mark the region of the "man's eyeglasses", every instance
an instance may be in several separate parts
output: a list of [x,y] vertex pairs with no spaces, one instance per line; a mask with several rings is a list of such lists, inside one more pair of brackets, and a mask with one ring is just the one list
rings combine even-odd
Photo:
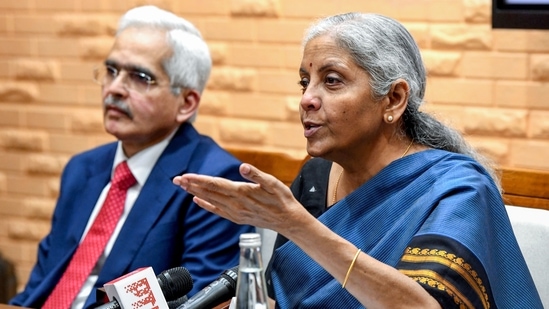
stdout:
[[124,71],[126,72],[126,76],[122,76],[123,82],[127,88],[136,91],[140,93],[146,93],[152,85],[156,85],[158,84],[154,77],[151,76],[147,73],[136,70],[122,68],[118,68],[111,65],[107,65],[103,66],[94,68],[93,74],[95,82],[103,86],[108,86]]

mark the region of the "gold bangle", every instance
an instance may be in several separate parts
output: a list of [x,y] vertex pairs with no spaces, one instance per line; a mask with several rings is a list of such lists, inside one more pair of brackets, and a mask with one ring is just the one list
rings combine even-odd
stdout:
[[355,255],[350,265],[346,275],[344,281],[342,285],[342,288],[345,288],[348,278],[357,259],[361,251],[359,248]]

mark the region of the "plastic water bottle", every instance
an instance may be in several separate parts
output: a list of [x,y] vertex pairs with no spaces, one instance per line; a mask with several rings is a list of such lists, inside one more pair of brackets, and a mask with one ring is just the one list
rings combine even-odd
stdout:
[[240,235],[240,258],[238,272],[238,276],[236,292],[236,309],[269,309],[267,291],[263,265],[261,254],[261,236],[257,233],[245,233]]

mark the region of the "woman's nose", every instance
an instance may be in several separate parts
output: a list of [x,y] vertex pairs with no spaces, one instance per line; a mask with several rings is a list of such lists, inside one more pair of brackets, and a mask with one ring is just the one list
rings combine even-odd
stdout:
[[310,87],[306,88],[308,89],[305,89],[301,98],[300,104],[301,108],[305,111],[318,109],[320,106],[321,101],[320,98],[316,92]]

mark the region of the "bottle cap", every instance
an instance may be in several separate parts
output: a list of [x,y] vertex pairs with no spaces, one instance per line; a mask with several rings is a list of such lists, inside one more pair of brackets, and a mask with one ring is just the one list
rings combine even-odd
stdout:
[[239,245],[242,247],[252,247],[261,246],[261,235],[258,233],[244,233],[240,235],[239,241]]

